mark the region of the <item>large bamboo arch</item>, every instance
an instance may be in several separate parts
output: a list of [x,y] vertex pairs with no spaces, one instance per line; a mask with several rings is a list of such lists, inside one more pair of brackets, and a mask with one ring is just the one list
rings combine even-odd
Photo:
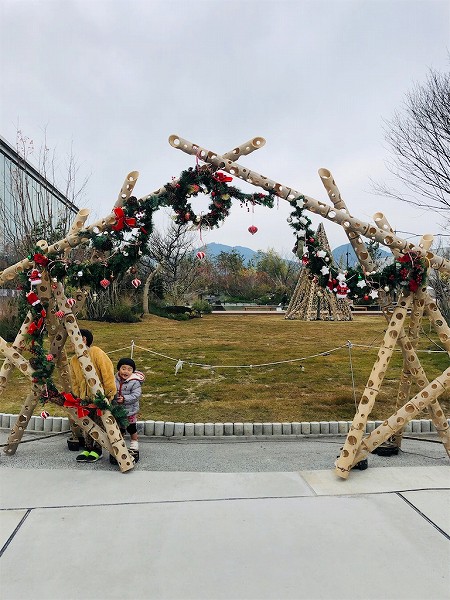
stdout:
[[[435,302],[427,293],[424,286],[414,293],[408,291],[402,294],[391,316],[386,315],[389,321],[385,336],[340,456],[336,462],[336,474],[346,480],[352,467],[366,457],[369,452],[394,435],[399,435],[406,424],[424,410],[428,411],[450,457],[450,440],[448,423],[438,400],[439,396],[450,387],[450,367],[430,383],[415,351],[423,313],[428,316],[446,350],[450,355],[450,331]],[[418,246],[396,236],[381,212],[374,215],[375,225],[364,222],[350,215],[330,172],[320,168],[319,173],[333,206],[305,196],[305,208],[343,227],[365,272],[371,272],[374,268],[362,237],[373,239],[390,248],[394,254],[414,252],[426,259],[430,267],[450,274],[450,261],[432,253],[429,249],[433,237],[425,235]],[[65,314],[60,324],[52,320],[52,310],[48,311],[48,328],[52,352],[55,356],[66,389],[71,388],[64,345],[68,338],[72,340],[87,380],[94,393],[102,390],[81,338],[73,307],[65,296],[62,282],[52,283],[44,270],[42,282],[35,291],[45,306],[55,306]],[[300,193],[238,164],[234,161],[264,146],[264,138],[255,138],[223,155],[212,152],[172,134],[168,142],[174,147],[232,175],[271,192],[284,200],[294,200]],[[403,369],[398,396],[398,410],[373,432],[364,438],[364,429],[382,383],[388,363],[398,343],[403,353]],[[116,457],[122,472],[132,469],[134,465],[113,416],[106,409],[102,416],[103,429],[87,417],[79,418],[74,408],[68,408],[69,417],[84,430],[97,439],[102,446]],[[12,368],[16,367],[32,380],[32,367],[22,353],[25,347],[24,336],[31,319],[29,312],[12,345],[0,338],[0,350],[5,358],[0,374],[0,394],[5,388]],[[82,209],[77,216],[67,237],[50,246],[44,241],[37,243],[42,253],[61,252],[87,241],[78,235],[80,229],[109,231],[117,219],[114,213],[87,227],[83,226],[90,212]],[[39,398],[40,391],[34,382],[9,437],[5,452],[10,455],[15,452]],[[32,267],[34,262],[26,258],[0,273],[0,283],[14,279],[19,273]],[[126,178],[114,207],[122,206],[131,195],[138,176],[138,172],[132,172]],[[411,399],[409,393],[412,381],[419,385],[420,391]],[[409,325],[405,325],[410,308],[411,314]],[[163,187],[151,195],[163,193]]]

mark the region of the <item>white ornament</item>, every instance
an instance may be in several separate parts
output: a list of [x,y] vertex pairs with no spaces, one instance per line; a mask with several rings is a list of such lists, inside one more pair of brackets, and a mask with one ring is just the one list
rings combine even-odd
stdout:
[[316,256],[320,258],[325,258],[327,254],[324,250],[319,250],[318,252],[317,250]]
[[385,286],[384,289],[385,292],[389,292],[390,290],[389,286]]
[[377,298],[378,296],[378,291],[373,289],[369,294],[369,296],[373,299]]
[[366,285],[367,285],[365,280],[363,279],[357,283],[357,287],[362,288],[366,287]]
[[299,198],[296,203],[296,206],[301,209],[302,208],[303,208],[305,203],[304,203],[303,199]]
[[321,271],[322,275],[326,275],[330,272],[328,267],[327,266],[323,266],[321,269]]
[[336,278],[339,282],[343,282],[346,281],[346,275],[343,273],[339,273],[336,277]]
[[299,222],[304,225],[307,225],[308,221],[309,220],[305,217],[300,217]]
[[82,272],[81,270],[77,272],[77,277],[82,277],[83,275],[83,270]]

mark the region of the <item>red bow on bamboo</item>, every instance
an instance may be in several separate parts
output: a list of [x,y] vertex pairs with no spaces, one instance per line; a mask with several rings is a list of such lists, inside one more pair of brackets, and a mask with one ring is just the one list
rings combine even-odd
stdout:
[[115,207],[113,211],[116,217],[116,223],[111,227],[115,231],[119,231],[124,229],[125,225],[131,228],[136,226],[136,218],[132,217],[126,217],[123,208],[119,207]]
[[[80,398],[76,398],[70,393],[61,392],[61,394],[65,400],[63,406],[70,408],[77,408],[77,414],[78,418],[82,418],[89,415],[89,408],[85,407],[80,404],[81,400]],[[97,408],[97,416],[101,416],[102,412],[99,408],[95,407]]]
[[231,182],[233,178],[224,174],[225,173],[220,172],[216,172],[214,176],[213,177],[216,181],[221,182],[228,183],[226,182]]

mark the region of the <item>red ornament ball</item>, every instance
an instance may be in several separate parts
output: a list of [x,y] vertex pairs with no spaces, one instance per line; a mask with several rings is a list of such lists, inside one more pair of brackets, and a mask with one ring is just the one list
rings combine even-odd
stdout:
[[255,226],[253,225],[248,228],[248,230],[253,236],[258,230],[259,229]]
[[206,255],[205,252],[201,251],[200,251],[198,252],[197,252],[196,256],[199,260],[203,260],[204,259]]

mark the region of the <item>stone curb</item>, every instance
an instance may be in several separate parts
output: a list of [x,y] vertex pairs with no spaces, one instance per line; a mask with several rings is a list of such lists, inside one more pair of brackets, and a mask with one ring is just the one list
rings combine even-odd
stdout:
[[[225,437],[274,436],[279,437],[297,435],[307,436],[330,435],[346,435],[349,431],[352,421],[342,421],[284,422],[280,423],[258,422],[190,423],[147,420],[137,422],[139,436],[143,436],[168,438],[173,437]],[[26,430],[31,431],[54,433],[70,431],[68,417],[49,417],[45,419],[40,416],[32,416]],[[405,427],[405,433],[426,433],[435,432],[436,430],[431,420],[423,419],[419,420],[411,420]],[[17,415],[7,414],[0,414],[0,428],[5,429],[12,429],[17,419]],[[385,421],[367,421],[365,433],[369,433]]]

